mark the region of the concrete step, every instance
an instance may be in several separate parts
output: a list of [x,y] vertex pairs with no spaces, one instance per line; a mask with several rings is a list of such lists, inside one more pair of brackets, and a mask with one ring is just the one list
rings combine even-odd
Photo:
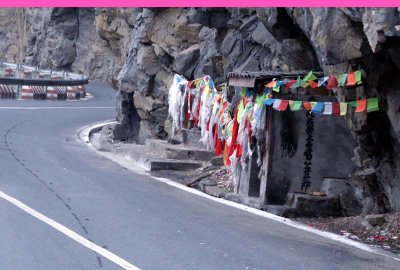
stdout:
[[165,160],[149,159],[147,163],[149,167],[150,171],[161,170],[191,170],[200,168],[203,164],[200,162],[190,161],[170,160]]
[[294,214],[295,216],[310,217],[322,217],[337,216],[341,216],[341,209],[339,196],[318,196],[300,193],[291,193],[288,197],[288,207],[294,209],[295,213]]
[[173,145],[164,140],[154,139],[148,139],[145,144],[148,152],[168,159],[185,160],[208,161],[215,155],[211,152],[204,149],[204,147],[198,148],[180,144],[178,145]]

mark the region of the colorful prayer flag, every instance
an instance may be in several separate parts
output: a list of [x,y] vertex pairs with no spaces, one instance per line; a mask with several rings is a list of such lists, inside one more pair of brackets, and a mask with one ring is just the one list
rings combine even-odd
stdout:
[[278,110],[279,110],[279,106],[280,106],[282,100],[280,99],[275,99],[274,103],[273,104],[273,109]]
[[371,112],[379,110],[378,99],[378,98],[374,97],[376,98],[371,98],[367,100],[367,112]]
[[361,71],[356,71],[355,74],[357,85],[363,84],[362,83],[362,76]]
[[289,101],[290,109],[293,111],[297,111],[301,110],[302,101],[295,101],[291,100]]
[[317,80],[317,78],[313,73],[311,70],[304,78],[304,79],[302,80],[307,82]]
[[340,74],[339,81],[339,86],[345,86],[346,84],[347,74],[345,73],[341,75]]
[[266,105],[270,106],[271,105],[275,102],[275,99],[273,98],[268,98],[266,99],[265,99],[263,103]]
[[332,105],[332,114],[335,115],[340,115],[340,104],[337,102],[333,102]]
[[324,102],[324,109],[323,114],[326,115],[332,115],[332,102]]
[[310,102],[305,101],[304,100],[303,105],[306,111],[311,111],[312,107]]
[[356,76],[354,72],[349,72],[347,75],[347,84],[345,85],[349,86],[353,86],[356,85]]
[[325,86],[329,78],[330,77],[322,77],[324,78],[320,78],[318,81],[318,87]]
[[315,103],[315,104],[312,108],[312,112],[316,114],[322,114],[324,110],[324,102],[315,102],[311,102],[312,106]]
[[285,88],[288,89],[292,87],[296,82],[296,80],[291,80],[287,82],[286,83]]
[[328,82],[326,88],[328,89],[332,89],[337,87],[337,81],[335,76],[329,76]]
[[287,109],[288,105],[288,100],[281,100],[281,101],[278,108],[279,111],[285,111]]
[[276,81],[274,80],[270,82],[266,85],[264,85],[268,88],[272,88],[276,85]]
[[318,83],[314,81],[310,81],[308,82],[310,87],[313,88],[317,88],[318,87]]
[[361,99],[363,100],[359,100],[358,99],[356,108],[355,112],[364,112],[366,110],[367,100],[365,99]]
[[342,116],[346,115],[347,111],[347,108],[348,104],[343,102],[341,102],[340,105],[340,115]]

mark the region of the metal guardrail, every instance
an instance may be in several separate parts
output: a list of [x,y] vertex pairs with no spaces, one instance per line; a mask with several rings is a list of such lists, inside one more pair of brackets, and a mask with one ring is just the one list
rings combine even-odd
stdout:
[[[3,62],[0,62],[0,84],[15,85],[24,85],[47,86],[75,86],[87,84],[90,82],[86,76],[74,73],[63,71],[57,71],[50,69],[41,69],[37,66],[35,67],[26,65]],[[7,72],[6,70],[7,68],[11,70],[10,74],[6,74]],[[28,77],[23,77],[30,73],[31,75]],[[56,77],[52,80],[51,77]]]

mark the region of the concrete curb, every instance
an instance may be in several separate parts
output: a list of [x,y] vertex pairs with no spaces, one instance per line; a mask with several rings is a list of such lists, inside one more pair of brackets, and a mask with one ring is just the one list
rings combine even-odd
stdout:
[[89,135],[93,129],[98,129],[107,124],[115,123],[115,121],[106,121],[83,127],[77,131],[78,137],[77,139],[99,155],[107,158],[117,163],[121,166],[137,174],[146,176],[169,185],[185,191],[219,203],[233,207],[274,221],[282,223],[288,226],[308,232],[337,242],[351,246],[361,250],[386,257],[400,262],[400,257],[394,254],[366,244],[347,238],[347,237],[324,231],[299,223],[289,219],[241,204],[221,198],[215,197],[198,190],[188,187],[170,179],[152,176],[148,171],[146,171],[135,163],[132,164],[125,159],[118,156],[112,153],[99,151],[89,142]]

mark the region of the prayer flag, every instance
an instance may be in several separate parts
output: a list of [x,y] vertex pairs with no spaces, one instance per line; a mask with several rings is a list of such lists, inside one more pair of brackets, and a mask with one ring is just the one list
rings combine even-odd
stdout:
[[357,85],[363,84],[362,83],[362,76],[361,71],[356,71],[355,74]]
[[347,74],[345,73],[341,75],[340,74],[339,81],[339,86],[345,86],[346,84]]
[[304,88],[308,87],[309,86],[309,82],[302,81],[301,87]]
[[332,106],[332,102],[324,102],[324,109],[323,114],[326,115],[332,115],[333,110]]
[[270,82],[266,85],[264,85],[268,88],[272,88],[276,85],[276,81],[274,80]]
[[329,78],[330,77],[322,77],[324,78],[320,78],[318,81],[318,87],[325,86]]
[[285,88],[288,89],[292,87],[296,82],[296,80],[291,80],[287,82],[286,83]]
[[246,88],[242,88],[240,94],[243,98],[246,94],[247,90]]
[[281,101],[278,108],[279,111],[285,111],[287,109],[288,105],[288,100],[281,100]]
[[280,99],[275,99],[274,103],[273,104],[273,109],[278,110],[279,110],[279,106],[280,106],[282,100]]
[[347,112],[347,108],[348,104],[346,103],[341,102],[340,105],[340,115],[342,116],[346,115]]
[[332,114],[335,115],[340,115],[340,104],[337,102],[333,102],[332,105]]
[[357,106],[357,102],[355,101],[350,101],[352,102],[348,102],[348,106],[349,105],[354,108],[358,107]]
[[311,102],[312,104],[315,103],[315,104],[312,109],[312,112],[316,114],[322,114],[324,110],[324,102]]
[[357,104],[355,112],[364,112],[366,110],[367,100],[365,99],[361,99],[363,100],[357,100]]
[[294,87],[296,88],[300,87],[303,83],[299,75],[296,82],[296,83]]
[[318,87],[318,83],[314,81],[310,81],[308,82],[310,87],[313,88],[317,88]]
[[273,98],[268,98],[266,99],[265,99],[263,103],[266,105],[270,106],[271,105],[275,102],[275,99]]
[[379,110],[378,99],[379,98],[371,98],[367,100],[367,112],[371,112]]
[[337,87],[337,81],[335,76],[329,76],[328,82],[326,88],[328,89],[332,89]]
[[349,86],[353,86],[356,85],[356,76],[354,72],[351,72],[347,74],[347,84],[345,85]]
[[313,73],[311,70],[304,78],[304,79],[302,80],[307,82],[316,80],[317,78]]
[[297,111],[301,110],[302,101],[296,101],[290,100],[289,103],[290,107],[292,111]]
[[303,105],[306,111],[311,111],[312,107],[311,108],[311,103],[306,101],[305,102],[304,100]]

